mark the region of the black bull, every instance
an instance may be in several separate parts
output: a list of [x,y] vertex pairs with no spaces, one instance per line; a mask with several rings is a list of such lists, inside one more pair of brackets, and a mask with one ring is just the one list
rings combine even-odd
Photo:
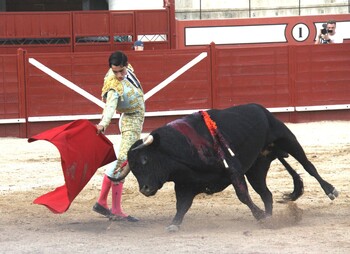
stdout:
[[[333,186],[321,178],[313,164],[308,160],[303,149],[294,135],[287,126],[276,118],[265,108],[256,104],[248,104],[220,110],[206,110],[216,127],[218,132],[210,132],[202,114],[196,113],[170,123],[151,132],[148,141],[138,140],[130,149],[128,153],[129,165],[139,184],[140,192],[147,196],[152,196],[168,181],[174,181],[177,202],[176,207],[177,211],[171,225],[177,228],[182,223],[184,216],[191,206],[195,196],[200,193],[212,194],[224,190],[228,185],[232,184],[240,201],[249,207],[254,217],[258,220],[272,214],[272,195],[266,185],[266,176],[272,160],[278,158],[293,176],[295,187],[294,192],[290,194],[289,199],[296,200],[302,193],[303,186],[300,177],[286,162],[283,158],[289,154],[295,158],[311,176],[315,177],[326,194],[333,200],[339,194]],[[253,203],[249,195],[245,179],[245,175],[255,191],[261,196],[265,206],[265,212]],[[233,156],[229,150],[233,151]]]

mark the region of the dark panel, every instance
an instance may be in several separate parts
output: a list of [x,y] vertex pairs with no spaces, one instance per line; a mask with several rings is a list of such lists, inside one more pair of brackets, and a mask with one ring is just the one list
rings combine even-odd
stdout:
[[91,10],[108,10],[108,1],[94,0],[90,0],[88,1],[90,5],[89,8]]
[[25,0],[25,2],[22,0],[7,0],[6,3],[6,10],[10,12],[27,11],[63,11],[82,10],[82,0]]

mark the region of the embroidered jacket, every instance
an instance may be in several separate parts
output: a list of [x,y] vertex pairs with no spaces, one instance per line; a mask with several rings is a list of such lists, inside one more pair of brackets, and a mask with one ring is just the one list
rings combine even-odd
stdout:
[[103,111],[103,116],[101,122],[98,124],[104,126],[105,130],[108,126],[113,116],[116,111],[119,113],[128,113],[145,112],[145,106],[142,87],[139,81],[134,73],[131,64],[127,68],[127,74],[124,79],[125,80],[119,81],[110,68],[104,79],[104,84],[102,90],[102,98],[106,103],[105,107]]

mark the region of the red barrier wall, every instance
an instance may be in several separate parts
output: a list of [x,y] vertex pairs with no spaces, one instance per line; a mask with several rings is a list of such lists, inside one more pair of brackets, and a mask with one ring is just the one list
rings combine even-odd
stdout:
[[[27,113],[30,118],[53,116],[80,115],[100,114],[102,109],[82,96],[63,85],[32,65],[28,63],[26,76],[27,88]],[[180,76],[168,86],[146,102],[147,112],[177,110],[209,108],[212,106],[210,76],[210,59],[206,58],[191,69]],[[33,58],[99,99],[103,78],[108,68],[108,58],[110,53],[103,52],[92,54],[88,53],[46,54],[28,54],[27,58]],[[154,52],[149,51],[139,52],[132,51],[128,55],[129,59],[142,83],[145,94],[166,79],[202,52],[204,50],[181,50],[171,51],[167,50]],[[45,124],[38,125],[29,119],[28,128],[28,136],[46,129]],[[155,118],[149,124],[145,123],[145,128],[149,129],[159,125],[159,121],[163,123],[162,118]]]
[[349,71],[350,59],[350,44],[335,44],[331,45],[315,45],[293,46],[238,47],[213,47],[212,53],[213,69],[213,106],[219,108],[224,108],[233,105],[251,102],[259,103],[269,108],[277,108],[276,111],[283,112],[292,112],[297,111],[297,113],[284,114],[283,120],[295,122],[326,120],[350,119],[350,104],[350,75]]
[[331,44],[326,48],[322,45],[310,45],[302,47],[292,47],[291,52],[294,56],[295,74],[295,79],[294,83],[295,89],[295,95],[294,104],[297,106],[304,106],[330,104],[344,104],[349,103],[349,94],[350,90],[349,77],[350,63],[349,59],[350,45],[346,44],[337,45]]
[[289,62],[288,51],[289,47],[281,46],[270,47],[248,48],[231,48],[219,47],[215,49],[215,65],[212,66],[216,74],[213,82],[215,89],[213,89],[213,95],[214,105],[219,108],[224,108],[239,104],[250,102],[254,102],[262,104],[268,107],[287,107],[291,106],[291,92],[289,88]]
[[[175,19],[172,19],[174,8],[164,8],[166,9],[152,10],[108,11],[87,11],[65,12],[5,12],[0,15],[0,54],[15,54],[19,47],[26,49],[29,53],[78,52],[95,52],[119,50],[131,50],[134,41],[140,39],[144,42],[145,50],[164,49],[175,48],[175,42],[173,35],[175,32]],[[120,36],[125,36],[122,41],[119,40]]]
[[[3,137],[9,136],[13,136],[17,137],[25,135],[25,133],[21,133],[21,122],[25,123],[25,118],[21,119],[21,107],[24,100],[21,99],[21,95],[22,93],[20,83],[18,79],[18,71],[17,67],[18,63],[18,57],[15,55],[1,55],[0,58],[0,136]],[[22,125],[24,128],[25,124]]]
[[[349,69],[350,67],[350,44],[332,44],[325,48],[324,45],[309,45],[301,47],[291,47],[291,54],[292,60],[291,65],[292,71],[289,76],[294,77],[290,82],[291,87],[293,87],[293,103],[299,113],[295,115],[293,120],[298,122],[313,121],[320,119],[336,120],[339,119],[350,119],[350,111],[345,109],[350,109],[350,81],[349,83],[350,75]],[[316,113],[311,111],[317,111],[317,115]]]
[[[38,12],[18,12],[14,13],[4,12],[0,16],[0,40],[8,40],[13,39],[13,41],[4,42],[4,44],[0,46],[0,54],[16,54],[17,49],[21,47],[33,52],[72,52],[72,38],[71,40],[72,32],[72,19],[71,12],[52,12],[48,13]],[[59,43],[43,45],[37,41],[41,39],[49,41],[56,40],[66,40],[66,43]],[[24,45],[20,43],[27,43]]]
[[[325,120],[350,120],[350,74],[349,70],[350,56],[350,44],[290,46],[286,45],[257,47],[226,47],[213,45],[202,49],[184,50],[130,51],[128,54],[130,62],[134,67],[146,94],[159,85],[170,83],[146,101],[146,116],[144,131],[149,131],[169,121],[196,110],[210,108],[224,108],[229,106],[251,102],[263,104],[284,121],[293,122]],[[108,68],[109,52],[85,53],[21,53],[16,55],[0,55],[2,71],[1,96],[3,103],[0,128],[0,136],[13,136],[28,137],[71,120],[82,118],[97,122],[100,117],[101,108],[49,76],[29,62],[30,59],[35,59],[99,99],[103,78]],[[7,123],[3,120],[15,118],[24,119],[24,123]],[[115,119],[107,134],[114,133],[117,128],[118,119]],[[175,74],[180,75],[171,81]]]

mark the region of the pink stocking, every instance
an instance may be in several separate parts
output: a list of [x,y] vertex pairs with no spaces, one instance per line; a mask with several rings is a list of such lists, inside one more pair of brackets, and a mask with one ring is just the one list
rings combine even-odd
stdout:
[[100,195],[97,202],[104,207],[108,209],[107,199],[108,197],[109,191],[111,186],[111,182],[108,178],[105,174],[102,183],[102,185]]
[[117,184],[112,184],[112,214],[117,215],[123,217],[127,217],[127,215],[123,213],[121,204],[122,198],[123,183],[121,182],[116,185]]

